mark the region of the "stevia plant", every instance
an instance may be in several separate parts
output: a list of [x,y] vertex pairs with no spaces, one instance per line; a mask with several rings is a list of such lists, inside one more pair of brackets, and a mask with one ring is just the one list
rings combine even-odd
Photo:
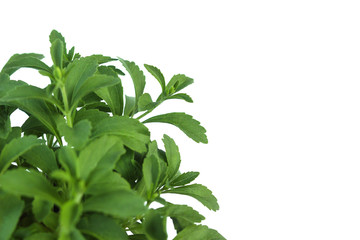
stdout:
[[[217,231],[199,223],[205,218],[190,206],[171,203],[164,199],[165,194],[180,194],[193,197],[209,209],[215,211],[219,209],[217,201],[210,190],[201,184],[192,184],[200,172],[179,172],[180,160],[179,149],[172,137],[164,134],[162,140],[165,149],[159,149],[156,141],[151,140],[149,131],[146,125],[155,122],[167,123],[176,126],[195,142],[207,143],[206,131],[199,122],[186,113],[175,112],[158,115],[149,118],[145,117],[166,100],[177,99],[192,102],[191,96],[179,92],[192,83],[193,79],[181,74],[174,75],[167,83],[159,68],[144,64],[145,69],[160,83],[161,93],[154,102],[149,93],[144,93],[145,79],[143,72],[135,63],[123,59],[97,55],[83,57],[76,53],[74,47],[68,50],[63,36],[54,29],[50,35],[52,67],[42,61],[43,55],[31,53],[13,55],[1,70],[0,77],[0,240],[14,239],[37,240],[58,239],[63,240],[74,239],[95,239],[106,240],[139,239],[160,240],[167,239],[167,218],[171,218],[173,225],[177,232],[176,240],[189,240],[224,239]],[[50,79],[46,88],[40,88],[19,80],[11,80],[11,75],[22,68],[32,68]],[[21,127],[11,127],[10,116],[17,108],[29,116]],[[135,96],[124,95],[121,78],[124,72],[128,73],[133,81]],[[157,202],[160,207],[154,208],[152,202]]]

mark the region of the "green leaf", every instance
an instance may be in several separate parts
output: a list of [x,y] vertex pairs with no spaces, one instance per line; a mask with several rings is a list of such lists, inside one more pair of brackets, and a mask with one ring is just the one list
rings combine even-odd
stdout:
[[193,185],[189,185],[170,189],[163,192],[164,193],[172,193],[185,195],[190,196],[196,199],[209,209],[215,211],[219,209],[219,204],[218,206],[217,200],[210,190],[204,186],[200,184],[191,184]]
[[[160,165],[158,156],[149,152],[144,160],[143,165],[142,172],[143,170],[143,179],[144,179],[147,191],[147,196],[150,201],[152,197],[152,195],[155,191],[158,185],[160,176]],[[149,145],[153,145],[157,146],[155,141],[154,141]]]
[[98,64],[102,64],[113,61],[118,60],[116,59],[108,56],[104,56],[100,54],[94,54],[89,57],[91,57],[95,58],[97,60]]
[[164,134],[163,139],[164,145],[166,152],[166,157],[168,165],[167,170],[167,174],[170,180],[171,179],[172,179],[178,171],[180,166],[181,158],[180,160],[180,155],[178,147],[173,139],[168,136],[169,135]]
[[189,206],[185,205],[181,205],[169,204],[162,208],[159,208],[158,211],[162,211],[164,216],[165,215],[174,218],[180,219],[184,222],[188,223],[188,225],[190,225],[194,223],[199,223],[206,218],[200,214],[200,213]]
[[177,92],[181,90],[194,82],[194,80],[193,79],[188,77],[183,74],[176,74],[178,75],[174,75],[169,82],[166,87],[166,92],[169,94],[171,94],[171,89],[174,89],[174,92]]
[[0,82],[1,84],[10,80],[10,76],[8,74],[0,72]]
[[120,79],[117,77],[115,77],[103,74],[97,74],[93,76],[86,79],[80,87],[74,90],[74,92],[72,96],[71,103],[72,108],[77,107],[78,102],[84,97],[88,94],[97,90],[101,88],[112,86],[120,83]]
[[92,196],[91,198],[86,199],[83,205],[85,212],[98,212],[102,213],[116,217],[123,218],[132,218],[144,213],[147,209],[145,206],[145,200],[138,195],[134,192],[127,190],[119,190],[115,192],[104,193],[106,194]]
[[36,233],[29,236],[23,239],[26,240],[56,240],[56,235],[52,233],[44,232],[39,232],[41,233]]
[[180,93],[167,97],[167,99],[176,99],[185,100],[186,102],[193,103],[193,102],[192,98],[188,95],[184,93]]
[[150,73],[157,79],[161,86],[163,94],[165,91],[165,79],[163,75],[159,69],[157,67],[145,64],[144,65],[145,67],[149,73]]
[[216,230],[208,228],[207,226],[201,225],[193,225],[187,227],[178,234],[174,239],[175,240],[190,240],[188,239],[195,240],[203,240],[207,239],[212,240],[226,240],[224,237],[219,234]]
[[96,137],[104,135],[116,135],[120,137],[124,144],[124,145],[137,152],[142,153],[146,151],[146,146],[150,139],[150,134],[147,128],[137,120],[133,119],[123,116],[116,116],[104,119],[97,124],[94,128],[93,133],[93,137]]
[[90,77],[93,76],[97,69],[98,64],[96,59],[91,57],[87,57],[85,58],[77,59],[68,65],[65,77],[65,85],[66,93],[68,100],[69,104],[71,102],[77,97],[76,94],[83,85],[86,80]]
[[158,211],[154,210],[150,210],[145,216],[144,225],[145,234],[149,240],[166,240],[168,236],[167,237],[166,224],[166,217],[162,216]]
[[52,134],[52,133],[43,123],[33,116],[30,115],[26,121],[25,121],[21,127],[21,128],[24,133],[24,135],[34,135],[38,137],[40,137],[44,135],[45,134]]
[[[12,236],[14,239],[24,239],[31,236],[32,235],[40,232],[44,232],[47,230],[42,224],[34,222],[34,223],[31,224],[25,227],[19,226],[16,229]],[[19,225],[21,224],[22,225],[21,221],[20,220]],[[26,218],[25,219],[21,219],[23,222]],[[26,217],[25,215],[24,217]],[[26,210],[26,207],[25,208]]]
[[56,240],[56,235],[52,233],[44,232],[40,233],[37,233],[33,234],[30,236],[25,238],[24,240]]
[[80,231],[84,233],[92,236],[100,240],[127,240],[128,238],[125,230],[112,218],[99,214],[92,214],[82,218],[77,226]]
[[0,106],[0,138],[5,139],[11,131],[11,126],[10,115],[9,115],[3,110],[4,106]]
[[87,184],[86,194],[95,195],[103,194],[105,193],[117,191],[123,189],[130,189],[130,186],[128,182],[117,173],[112,171],[98,171],[100,170],[95,169],[92,173],[89,178],[90,179],[88,185]]
[[55,170],[51,172],[50,177],[54,179],[69,183],[72,182],[73,178],[71,174],[70,174],[68,170],[66,172],[62,170],[58,169],[59,170]]
[[10,239],[11,236],[16,227],[25,205],[23,201],[18,197],[4,192],[0,192],[0,239],[2,240],[6,240]]
[[[123,112],[124,103],[123,94],[123,88],[120,80],[119,79],[119,83],[113,86],[109,87],[101,88],[95,91],[95,93],[107,103],[110,108],[113,115],[117,115],[121,116]],[[114,77],[117,78],[117,74],[111,70],[115,75]],[[104,74],[104,72],[100,71],[100,72]],[[99,67],[98,71],[101,68]],[[100,67],[104,67],[106,66],[102,66]]]
[[173,186],[180,186],[185,185],[191,182],[197,178],[199,174],[199,172],[185,172],[178,176],[170,182],[170,185]]
[[52,60],[55,66],[59,67],[61,70],[63,67],[63,58],[65,51],[64,47],[64,43],[59,39],[55,39],[57,40],[53,41],[51,46],[50,51],[52,59]]
[[60,124],[58,127],[60,134],[64,136],[66,141],[72,146],[76,148],[77,149],[81,149],[87,142],[90,136],[92,127],[90,121],[86,119],[85,119],[76,123],[72,128],[70,127],[65,123]]
[[135,94],[136,98],[135,102],[137,103],[141,95],[143,94],[145,86],[145,77],[142,70],[133,62],[129,62],[129,61],[118,58],[132,78],[135,90]]
[[52,45],[56,40],[60,40],[63,44],[64,51],[66,54],[66,44],[65,39],[62,35],[62,34],[55,30],[52,30],[52,31],[49,36],[49,40]]
[[13,140],[13,139],[20,138],[22,132],[20,127],[12,127],[10,132],[6,138],[7,139],[1,139],[0,137],[0,150],[2,150],[5,146],[7,144]]
[[35,197],[32,203],[32,211],[36,220],[39,222],[42,222],[45,217],[49,214],[53,206],[53,204],[49,202]]
[[135,156],[134,151],[128,149],[126,153],[125,154],[121,156],[120,160],[116,163],[115,170],[133,186],[134,186],[137,179],[141,177],[141,171],[140,167],[137,166],[135,160]]
[[130,96],[125,96],[126,100],[124,112],[125,117],[126,116],[132,116],[135,112],[135,98]]
[[[119,156],[125,153],[125,149],[124,149],[121,141],[118,137],[105,135],[92,141],[80,152],[77,164],[78,173],[78,177],[82,179],[86,180],[92,170],[94,170],[97,165],[107,153],[110,149],[111,151],[113,147],[116,147],[117,153]],[[101,149],[101,151],[98,150]]]
[[8,92],[16,88],[17,87],[21,86],[25,86],[28,84],[20,80],[17,81],[13,80],[7,80],[1,83],[0,94],[0,104],[6,103],[8,102],[4,102],[2,99]]
[[63,146],[56,152],[58,160],[62,166],[66,171],[68,173],[73,177],[76,178],[77,174],[77,168],[76,164],[78,160],[77,161],[77,156],[75,150],[72,148],[67,146]]
[[185,133],[185,134],[196,142],[208,143],[207,137],[205,133],[206,133],[206,129],[200,125],[200,123],[191,116],[184,113],[169,113],[167,114],[159,115],[149,118],[142,123],[159,122],[168,123],[173,125],[177,127]]
[[14,170],[10,170],[4,173],[0,178],[0,184],[2,188],[6,191],[10,193],[31,197],[37,197],[44,200],[47,200],[58,205],[61,205],[62,200],[58,194],[55,189],[47,179],[39,173],[34,171],[29,171],[23,168],[19,168]]
[[24,136],[23,138],[15,139],[6,145],[5,146],[0,155],[0,173],[4,173],[9,166],[10,166],[11,162],[15,161],[20,156],[34,147],[39,145],[43,142],[42,141],[37,139],[35,136]]
[[106,118],[109,118],[109,114],[106,113],[98,110],[99,109],[86,109],[82,108],[78,113],[77,111],[74,122],[75,124],[85,119],[90,121],[92,126],[93,126],[97,125],[100,121]]
[[138,102],[138,110],[140,111],[144,111],[152,109],[155,104],[151,98],[150,94],[146,93],[142,95],[141,95]]
[[42,100],[38,99],[23,99],[22,101],[18,100],[13,102],[12,105],[14,105],[24,111],[29,115],[30,115],[38,120],[44,126],[54,135],[59,139],[61,138],[57,130],[57,125],[64,120],[63,116],[59,114],[58,110],[55,107],[48,104]]
[[147,240],[146,236],[143,234],[133,234],[135,235],[131,235],[129,236],[129,240]]
[[42,223],[44,223],[42,224],[48,228],[46,229],[50,229],[54,231],[57,229],[58,229],[59,223],[59,213],[56,213],[52,211],[50,211],[50,212],[44,219]]
[[59,234],[59,239],[66,239],[70,238],[76,229],[75,227],[80,218],[82,211],[82,206],[78,204],[73,201],[70,200],[61,206],[61,208],[59,220],[59,225],[60,229]]
[[5,65],[1,71],[1,73],[5,73],[6,74],[11,75],[19,69],[23,67],[46,71],[47,72],[52,73],[52,72],[51,68],[44,63],[39,59],[42,59],[44,55],[32,53],[27,53],[25,54],[16,54],[11,57]]
[[28,99],[37,99],[42,100],[55,105],[58,107],[62,107],[62,103],[56,99],[52,96],[46,93],[46,90],[34,86],[28,85],[20,85],[8,91],[7,91],[6,95],[1,98],[1,101],[8,102],[13,102],[20,101]]
[[54,152],[45,145],[39,145],[41,146],[36,146],[31,149],[31,151],[28,151],[23,154],[22,155],[26,162],[30,164],[35,167],[39,168],[44,172],[49,174],[50,173],[58,168]]

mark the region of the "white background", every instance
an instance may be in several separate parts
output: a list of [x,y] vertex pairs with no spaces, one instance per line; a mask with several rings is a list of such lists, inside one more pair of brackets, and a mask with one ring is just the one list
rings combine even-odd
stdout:
[[[158,66],[169,81],[173,74],[183,73],[195,79],[195,83],[186,90],[195,99],[193,104],[177,101],[165,103],[154,114],[176,111],[186,111],[200,121],[208,130],[209,145],[197,144],[173,127],[154,124],[147,126],[154,132],[153,139],[161,139],[162,133],[167,133],[177,141],[182,154],[182,171],[194,170],[202,172],[197,181],[211,188],[220,202],[220,210],[214,214],[194,201],[185,199],[208,218],[204,223],[216,229],[228,239],[240,240],[289,239],[360,239],[360,126],[360,6],[358,1],[307,0],[295,1],[115,1],[12,1],[0,2],[0,66],[13,54],[27,52],[43,53],[50,65],[48,36],[52,28],[62,32],[68,43],[68,47],[75,45],[77,50],[84,55],[99,53],[134,61],[141,66],[145,63]],[[39,86],[46,86],[47,80],[39,77],[32,70],[14,74],[14,78],[22,79]],[[160,90],[156,80],[148,75],[146,92],[153,93],[153,99]],[[18,114],[13,117],[13,124],[21,122],[24,115]],[[131,80],[124,78],[126,89],[131,92]]]

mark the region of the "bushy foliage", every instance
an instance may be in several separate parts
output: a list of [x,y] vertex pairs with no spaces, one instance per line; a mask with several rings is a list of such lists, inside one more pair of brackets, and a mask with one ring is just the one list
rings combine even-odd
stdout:
[[[181,162],[179,150],[173,138],[165,134],[162,139],[164,149],[159,149],[156,141],[151,140],[149,129],[144,125],[156,122],[171,124],[177,127],[196,142],[207,143],[206,131],[199,122],[186,113],[172,112],[143,119],[164,101],[176,99],[192,102],[191,96],[179,92],[192,83],[194,80],[182,74],[175,75],[167,82],[159,69],[150,65],[144,65],[145,69],[160,83],[161,93],[154,102],[149,93],[144,93],[145,79],[143,72],[134,62],[102,55],[80,56],[73,47],[68,50],[63,36],[55,30],[50,33],[52,67],[44,63],[41,54],[30,53],[13,55],[1,70],[0,77],[0,240],[15,239],[37,240],[54,239],[66,240],[97,239],[103,240],[128,239],[139,239],[160,240],[167,239],[167,218],[171,218],[177,233],[175,240],[224,239],[218,232],[199,223],[205,218],[190,206],[170,203],[163,198],[163,194],[183,194],[194,198],[211,210],[217,211],[219,206],[211,191],[202,185],[192,183],[200,172],[179,172]],[[50,83],[44,88],[40,88],[19,80],[10,80],[12,74],[22,68],[31,68],[48,77]],[[17,108],[29,115],[21,127],[11,127],[10,116]],[[135,96],[128,96],[124,94],[121,77],[125,72],[129,74],[134,84]],[[161,204],[159,208],[152,208],[153,201]],[[110,64],[118,62],[120,67]]]

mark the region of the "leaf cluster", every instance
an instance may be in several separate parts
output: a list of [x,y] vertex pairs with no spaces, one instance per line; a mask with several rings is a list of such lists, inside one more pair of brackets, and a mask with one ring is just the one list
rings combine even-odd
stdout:
[[[185,113],[173,112],[158,115],[142,120],[166,100],[177,99],[192,102],[191,96],[179,92],[193,83],[193,79],[181,74],[174,75],[167,83],[159,68],[145,64],[145,69],[160,83],[161,93],[154,101],[149,93],[145,93],[145,75],[138,65],[131,61],[100,55],[82,56],[73,48],[67,49],[64,37],[54,29],[50,35],[50,53],[52,62],[49,66],[43,60],[43,55],[34,53],[16,54],[11,57],[0,72],[0,239],[48,240],[52,239],[69,240],[96,239],[102,240],[123,239],[160,240],[168,239],[166,221],[169,217],[178,233],[174,240],[191,239],[224,239],[218,232],[200,224],[204,217],[190,206],[171,203],[165,200],[167,194],[179,194],[193,197],[209,209],[215,211],[219,209],[217,201],[210,190],[204,186],[193,182],[200,172],[189,172],[181,173],[179,169],[181,161],[179,149],[173,138],[164,134],[162,140],[165,149],[160,149],[157,142],[151,139],[150,132],[146,125],[153,122],[167,123],[176,126],[195,142],[207,143],[206,130],[191,116]],[[12,80],[11,75],[22,68],[32,68],[49,79],[49,84],[44,88],[39,88],[20,80]],[[12,127],[9,117],[17,108],[29,115],[21,127]],[[121,78],[126,73],[132,78],[136,96],[125,95]],[[161,207],[154,208],[152,202],[158,202]]]

